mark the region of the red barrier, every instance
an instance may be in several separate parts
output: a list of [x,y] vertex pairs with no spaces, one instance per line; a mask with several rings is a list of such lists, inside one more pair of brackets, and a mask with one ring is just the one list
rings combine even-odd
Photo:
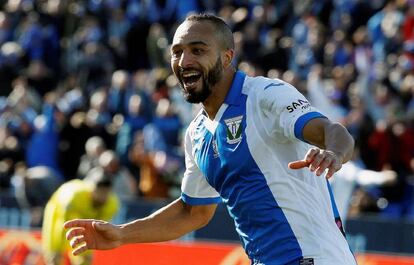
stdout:
[[[131,265],[140,264],[163,265],[249,265],[250,263],[241,247],[237,244],[212,243],[194,242],[179,242],[175,242],[148,244],[130,245],[124,246],[117,249],[106,251],[96,251],[95,253],[93,265]],[[41,265],[45,265],[42,257],[40,239],[40,233],[36,231],[0,230],[0,265],[21,265],[26,264]],[[376,254],[357,254],[358,265],[414,265],[414,257]]]
[[121,264],[125,265],[130,264],[172,265],[216,265],[220,264],[233,265],[249,265],[250,263],[245,254],[242,248],[235,244],[209,243],[192,243],[171,242],[167,243],[145,244],[124,246],[115,250],[107,251],[96,251],[93,265],[117,265]]
[[361,265],[414,265],[414,257],[406,256],[407,257],[401,256],[388,255],[376,254],[369,254],[365,253],[367,254],[361,254],[357,256],[358,264]]
[[45,265],[42,255],[40,240],[40,232],[36,232],[13,230],[0,230],[0,265],[22,265],[26,264],[41,265]]

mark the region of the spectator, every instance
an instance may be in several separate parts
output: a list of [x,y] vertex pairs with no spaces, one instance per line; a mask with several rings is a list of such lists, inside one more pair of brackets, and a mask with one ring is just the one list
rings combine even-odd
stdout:
[[93,172],[97,170],[103,169],[106,175],[108,175],[113,183],[113,190],[118,196],[122,200],[133,200],[137,198],[138,192],[137,193],[138,187],[137,182],[133,175],[129,171],[129,170],[120,163],[119,159],[115,153],[111,150],[105,150],[99,157],[98,164],[99,162],[99,167],[90,171]]
[[[250,75],[265,75],[292,83],[328,116],[343,123],[356,139],[360,149],[360,156],[368,170],[382,170],[383,165],[389,165],[398,174],[399,192],[404,197],[410,185],[405,178],[414,172],[413,166],[407,166],[414,158],[409,135],[413,131],[414,93],[412,87],[414,66],[413,23],[414,5],[412,1],[281,1],[156,1],[123,0],[119,1],[11,1],[0,2],[0,124],[3,142],[0,147],[1,185],[10,190],[10,177],[15,174],[15,165],[21,162],[30,165],[48,165],[61,171],[67,180],[76,176],[86,140],[93,136],[101,136],[108,149],[115,150],[122,165],[148,176],[156,176],[151,183],[160,183],[160,196],[168,196],[168,191],[180,177],[176,166],[181,154],[179,127],[187,125],[193,115],[194,108],[183,102],[176,81],[167,67],[171,34],[177,26],[175,22],[188,13],[208,10],[221,16],[234,30],[236,59],[232,63]],[[39,114],[54,117],[54,130],[49,139],[33,122]],[[42,108],[49,92],[58,96],[55,104],[45,113]],[[171,105],[166,109],[176,109],[178,114],[159,116],[156,111],[163,105]],[[136,148],[134,135],[143,133],[152,137],[144,137],[145,149]],[[42,152],[47,150],[36,146],[46,147],[51,153],[47,156]],[[385,149],[398,155],[384,154]],[[401,158],[404,162],[396,163],[395,158]],[[309,78],[316,72],[318,78]],[[171,143],[175,152],[170,152]]]
[[42,218],[44,207],[52,195],[63,182],[62,178],[58,175],[54,173],[52,169],[47,167],[41,166],[34,167],[27,169],[22,163],[16,167],[15,173],[12,179],[13,186],[17,200],[21,209],[28,209],[31,214],[31,218],[30,225],[34,227],[40,227],[42,223]]
[[103,139],[98,136],[95,136],[88,139],[85,145],[85,154],[81,157],[79,167],[77,173],[80,178],[84,178],[88,173],[90,170],[94,168],[99,166],[99,158],[104,151],[106,150],[106,146],[103,140]]
[[169,195],[169,188],[165,180],[163,180],[161,172],[157,168],[155,160],[155,152],[148,151],[148,150],[145,146],[145,138],[143,132],[137,132],[134,137],[134,141],[129,153],[129,158],[131,162],[139,168],[139,173],[140,177],[139,182],[139,189],[145,198],[167,198]]
[[37,117],[34,122],[35,130],[28,144],[26,152],[27,167],[44,166],[49,167],[57,173],[55,174],[62,174],[59,166],[58,155],[59,136],[57,120],[55,115],[57,111],[55,104],[56,99],[54,94],[48,94],[43,109],[43,113]]

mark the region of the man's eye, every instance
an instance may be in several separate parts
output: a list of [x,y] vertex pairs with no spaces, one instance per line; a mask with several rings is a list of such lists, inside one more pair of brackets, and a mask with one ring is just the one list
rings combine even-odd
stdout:
[[176,58],[180,56],[182,52],[181,50],[174,50],[176,51],[172,51],[172,56]]
[[195,48],[194,50],[193,48],[193,53],[197,55],[201,54],[203,51],[202,49]]

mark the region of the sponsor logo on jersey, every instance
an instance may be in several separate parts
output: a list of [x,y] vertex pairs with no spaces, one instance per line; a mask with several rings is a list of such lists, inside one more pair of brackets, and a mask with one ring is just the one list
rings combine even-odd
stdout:
[[242,114],[241,116],[233,117],[235,118],[225,119],[224,121],[227,126],[227,143],[232,144],[234,144],[240,142],[242,138],[242,133],[243,129],[241,125],[241,123],[243,118]]
[[296,110],[297,109],[305,109],[310,107],[310,103],[308,101],[301,99],[299,99],[293,102],[288,106],[286,108],[288,111],[290,113]]

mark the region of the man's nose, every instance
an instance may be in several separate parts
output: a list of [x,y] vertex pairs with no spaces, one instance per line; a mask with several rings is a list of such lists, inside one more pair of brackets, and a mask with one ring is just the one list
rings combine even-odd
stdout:
[[182,68],[186,68],[190,67],[194,65],[194,58],[191,53],[187,52],[182,52],[179,62],[179,66]]

